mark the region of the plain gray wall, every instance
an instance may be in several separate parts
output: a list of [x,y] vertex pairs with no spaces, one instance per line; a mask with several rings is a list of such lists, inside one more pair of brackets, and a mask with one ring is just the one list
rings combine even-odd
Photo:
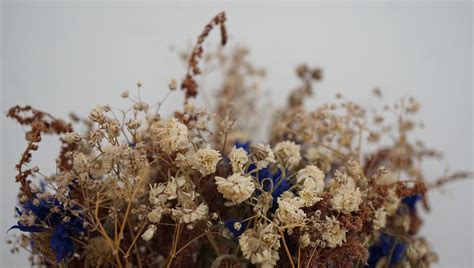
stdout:
[[[369,103],[369,91],[376,86],[381,87],[389,101],[410,94],[422,101],[422,115],[427,127],[419,134],[427,143],[445,152],[450,169],[472,169],[473,134],[472,129],[472,6],[471,2],[443,3],[409,3],[405,2],[379,3],[263,3],[140,3],[21,3],[13,1],[2,5],[2,78],[1,111],[15,104],[30,104],[64,118],[70,111],[85,115],[95,104],[127,105],[119,96],[124,89],[133,89],[137,79],[143,82],[143,94],[151,100],[159,100],[166,92],[169,78],[182,78],[184,68],[175,51],[170,51],[170,47],[185,48],[194,40],[207,21],[220,10],[227,10],[230,44],[241,43],[251,47],[254,62],[267,68],[269,74],[263,86],[271,92],[273,104],[282,104],[288,91],[296,84],[292,67],[303,61],[324,68],[324,81],[318,86],[317,97],[309,102],[309,106],[331,99],[337,90],[362,103]],[[424,232],[441,258],[436,267],[472,267],[473,237],[473,182],[465,181],[446,186],[444,190],[431,192],[432,212],[425,216]],[[13,212],[18,185],[14,183],[14,165],[24,147],[23,129],[1,116],[1,219],[0,232],[3,239],[6,230],[15,223]],[[58,144],[55,139],[47,139],[33,160],[47,171],[52,171]],[[6,245],[1,243],[1,267],[27,267],[26,254],[11,256]],[[431,178],[442,173],[446,164],[442,163],[428,163],[427,173]],[[173,95],[163,107],[163,111],[179,107],[181,103],[181,92]]]

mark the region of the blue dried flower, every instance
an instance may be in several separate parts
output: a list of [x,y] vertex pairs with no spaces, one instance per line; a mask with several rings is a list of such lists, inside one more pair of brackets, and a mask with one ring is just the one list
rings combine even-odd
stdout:
[[407,248],[407,244],[403,243],[384,233],[381,233],[378,242],[369,248],[369,254],[368,265],[365,267],[371,268],[375,268],[377,264],[381,258],[386,256],[390,258],[389,262],[391,265],[399,262],[403,257]]
[[[74,241],[70,238],[84,231],[83,223],[81,219],[72,214],[70,210],[65,210],[63,205],[57,200],[53,198],[42,200],[38,203],[40,204],[36,205],[30,200],[23,205],[23,212],[16,208],[17,213],[21,216],[24,212],[30,212],[34,214],[36,218],[35,224],[31,226],[24,225],[20,221],[9,229],[18,229],[23,232],[28,232],[32,233],[41,232],[52,230],[52,235],[50,241],[50,247],[56,254],[56,261],[59,262],[72,254],[74,250]],[[64,223],[63,218],[67,216],[70,220]],[[58,209],[52,210],[53,207]]]
[[415,211],[416,209],[416,203],[421,200],[422,200],[422,196],[420,195],[410,195],[412,196],[408,196],[402,199],[402,202],[406,204],[411,209],[409,210]]

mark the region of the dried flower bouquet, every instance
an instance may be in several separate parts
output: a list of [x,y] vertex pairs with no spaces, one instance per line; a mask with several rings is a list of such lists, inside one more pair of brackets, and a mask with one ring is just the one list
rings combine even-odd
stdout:
[[[268,142],[262,144],[252,139],[265,111],[258,110],[259,93],[254,84],[265,72],[249,63],[247,49],[237,47],[229,54],[220,51],[205,58],[206,62],[215,61],[224,78],[211,112],[193,105],[191,100],[200,92],[196,78],[201,72],[200,63],[203,58],[203,43],[210,32],[218,26],[223,46],[227,40],[225,13],[219,13],[205,28],[187,59],[188,69],[180,87],[185,93],[184,108],[165,118],[160,113],[161,102],[150,104],[141,99],[139,92],[142,85],[138,83],[138,97],[132,97],[128,91],[121,95],[133,104],[129,109],[119,110],[106,105],[93,108],[86,119],[72,115],[71,124],[28,106],[11,108],[7,115],[30,129],[26,134],[27,146],[17,166],[16,181],[20,184],[18,215],[18,223],[11,228],[24,232],[10,242],[15,253],[21,247],[31,252],[32,266],[61,267],[380,267],[427,267],[437,258],[425,239],[417,234],[422,221],[416,212],[421,206],[428,210],[427,191],[455,179],[467,177],[469,173],[456,173],[428,186],[419,167],[423,158],[440,158],[440,153],[425,147],[421,141],[412,142],[408,134],[419,125],[414,116],[421,106],[414,98],[402,99],[394,105],[370,112],[339,95],[335,101],[306,111],[303,100],[312,95],[314,84],[323,78],[321,70],[302,65],[295,70],[302,84],[291,92],[286,106],[273,113]],[[57,171],[53,174],[43,174],[39,168],[32,165],[32,153],[38,150],[42,135],[59,135],[62,146],[56,161]],[[73,132],[73,124],[87,126],[84,133]],[[169,83],[169,95],[179,87],[175,79]],[[382,98],[381,90],[373,90],[374,97]]]

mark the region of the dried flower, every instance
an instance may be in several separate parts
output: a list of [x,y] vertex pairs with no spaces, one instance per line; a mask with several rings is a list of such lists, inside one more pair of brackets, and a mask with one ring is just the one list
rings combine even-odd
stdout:
[[244,165],[248,162],[248,158],[247,154],[245,150],[241,148],[237,148],[234,146],[231,152],[228,157],[231,162],[233,172],[236,173],[241,172],[242,174]]
[[274,149],[275,155],[279,158],[290,168],[294,167],[298,165],[302,158],[300,154],[300,145],[298,145],[291,141],[284,141],[277,144]]
[[270,147],[271,146],[260,143],[256,143],[258,144],[253,144],[250,146],[250,150],[256,160],[256,166],[257,170],[259,170],[265,168],[271,163],[277,162],[276,161],[273,152]]
[[259,265],[263,267],[274,267],[279,259],[278,249],[280,248],[280,236],[277,232],[275,226],[271,224],[266,225],[262,225],[258,224],[255,228],[248,229],[241,235],[239,239],[239,243],[243,256],[249,260],[252,264]]
[[240,173],[235,173],[226,179],[218,176],[215,177],[216,182],[218,191],[223,194],[224,198],[225,198],[237,204],[241,203],[246,200],[251,196],[255,189],[255,185],[251,177],[239,174]]
[[205,176],[215,172],[217,163],[220,161],[221,157],[220,153],[213,149],[211,149],[209,143],[205,148],[201,148],[196,152],[189,151],[186,155],[188,163],[190,163],[191,167],[196,170],[200,172],[201,174]]
[[299,198],[294,196],[291,192],[285,192],[282,196],[278,198],[278,208],[275,213],[278,220],[284,224],[289,225],[299,224],[303,223],[304,219],[305,219],[306,215],[302,209],[301,209],[304,205],[304,201]]
[[167,153],[171,153],[178,150],[182,149],[187,146],[188,142],[188,131],[187,127],[183,124],[177,121],[175,117],[167,120],[161,120],[153,124],[150,128],[154,139],[158,141],[160,148]]
[[326,216],[326,220],[323,225],[324,226],[324,230],[322,234],[321,233],[321,238],[325,241],[325,245],[330,248],[334,248],[338,246],[341,246],[346,240],[346,230],[343,229],[340,224],[334,216],[330,217]]
[[323,192],[324,188],[324,174],[320,169],[315,166],[306,166],[305,168],[298,171],[296,178],[299,185],[300,183],[300,190],[298,194],[305,204],[305,206],[311,206],[321,200],[320,196]]
[[156,225],[148,225],[148,227],[146,231],[141,235],[141,238],[146,241],[148,241],[152,239],[157,229]]

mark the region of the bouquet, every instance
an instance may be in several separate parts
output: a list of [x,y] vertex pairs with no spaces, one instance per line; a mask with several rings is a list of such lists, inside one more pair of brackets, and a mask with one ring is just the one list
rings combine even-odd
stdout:
[[[424,158],[441,158],[440,153],[411,138],[409,133],[422,125],[415,117],[421,105],[413,98],[402,98],[393,105],[366,108],[339,95],[332,102],[306,110],[304,101],[313,94],[315,84],[322,79],[322,70],[304,65],[297,66],[296,73],[301,82],[290,94],[286,105],[266,118],[267,105],[262,105],[258,83],[266,73],[249,62],[247,49],[237,46],[229,53],[222,50],[204,55],[203,43],[212,30],[219,29],[222,47],[227,42],[226,17],[222,11],[207,24],[190,53],[185,55],[187,71],[180,85],[174,79],[168,84],[169,92],[162,101],[149,103],[141,98],[142,83],[138,82],[136,92],[124,92],[120,95],[131,104],[127,109],[120,109],[105,105],[97,106],[85,117],[71,115],[70,123],[28,106],[13,106],[6,115],[28,128],[26,136],[27,145],[17,165],[16,180],[19,184],[17,222],[9,232],[22,232],[10,241],[13,253],[23,248],[31,252],[31,266],[51,267],[427,267],[438,258],[425,239],[417,234],[422,222],[417,210],[429,208],[427,191],[450,181],[467,177],[470,173],[460,172],[443,177],[430,184],[425,181],[420,164]],[[32,154],[38,150],[43,135],[58,135],[61,143],[55,174],[43,174],[40,168],[32,164]],[[197,82],[203,65],[214,64],[224,77],[212,106],[200,107],[192,100],[205,89]],[[170,94],[178,94],[178,86],[184,93],[184,107],[168,116],[159,109]],[[261,142],[255,138],[263,121],[271,122],[267,142]],[[376,88],[372,94],[381,104],[382,92]]]

